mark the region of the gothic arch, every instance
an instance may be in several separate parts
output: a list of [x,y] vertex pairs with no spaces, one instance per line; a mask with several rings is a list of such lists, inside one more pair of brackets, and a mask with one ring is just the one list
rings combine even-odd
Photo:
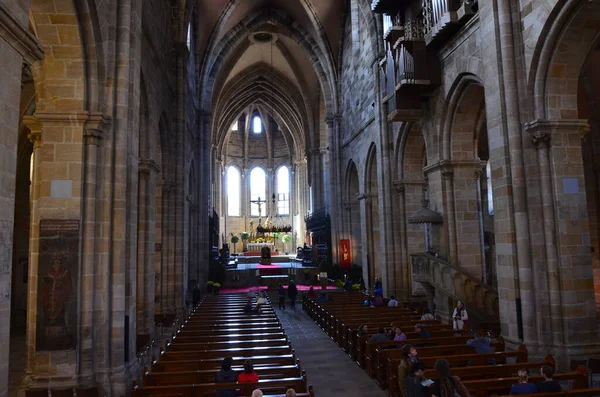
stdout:
[[[307,32],[290,17],[280,10],[267,12],[262,9],[251,14],[247,18],[231,29],[231,33],[225,36],[218,43],[214,42],[218,28],[223,22],[223,18],[219,21],[209,44],[202,68],[201,80],[203,88],[201,96],[201,101],[203,109],[213,109],[214,96],[217,91],[219,76],[226,76],[233,66],[226,67],[228,58],[235,52],[250,33],[260,28],[270,31],[274,30],[279,34],[288,36],[297,42],[314,65],[324,96],[328,115],[334,115],[337,111],[336,77],[332,63]],[[229,6],[223,11],[222,16],[227,16],[236,0],[232,0]]]
[[[443,126],[441,137],[443,143],[439,146],[442,147],[441,160],[450,160],[454,158],[455,149],[459,149],[458,145],[455,145],[456,141],[453,137],[457,131],[454,127],[455,121],[457,121],[456,115],[464,113],[464,109],[459,108],[465,99],[468,101],[473,93],[468,90],[473,90],[476,86],[484,88],[480,78],[472,74],[463,74],[458,76],[451,88],[448,95],[442,118]],[[467,120],[467,124],[472,123],[475,128],[477,116],[472,117],[474,118]],[[473,112],[468,112],[469,116],[473,116]],[[478,107],[477,114],[482,110]],[[465,103],[469,105],[474,105],[469,102]],[[468,132],[459,131],[466,134]],[[458,150],[466,152],[468,150]],[[475,138],[472,134],[471,139]]]
[[[579,73],[589,51],[598,40],[600,36],[600,32],[597,27],[600,20],[600,3],[586,0],[574,0],[566,2],[559,2],[552,11],[539,37],[538,43],[535,49],[529,73],[529,90],[532,103],[534,119],[577,119],[577,104],[573,104],[568,97],[577,96],[577,84],[564,84],[561,80],[578,81]],[[560,109],[561,103],[570,104],[566,108]],[[596,22],[590,24],[590,19]],[[587,24],[582,21],[585,17]]]

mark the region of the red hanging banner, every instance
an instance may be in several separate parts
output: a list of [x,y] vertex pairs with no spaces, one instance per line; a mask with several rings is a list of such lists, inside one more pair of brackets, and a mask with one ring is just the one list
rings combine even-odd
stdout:
[[352,259],[351,256],[351,251],[350,240],[348,239],[341,239],[340,242],[340,267],[343,268],[350,268]]

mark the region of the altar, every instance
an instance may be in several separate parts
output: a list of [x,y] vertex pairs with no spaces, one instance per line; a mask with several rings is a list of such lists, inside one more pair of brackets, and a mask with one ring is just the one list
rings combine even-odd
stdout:
[[250,252],[255,252],[260,253],[262,248],[262,247],[266,246],[270,248],[271,252],[275,251],[274,250],[274,244],[272,243],[265,242],[261,243],[248,243],[247,246],[247,251]]

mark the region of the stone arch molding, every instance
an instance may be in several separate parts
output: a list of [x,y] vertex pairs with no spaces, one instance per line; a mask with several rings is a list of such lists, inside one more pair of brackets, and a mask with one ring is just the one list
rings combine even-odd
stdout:
[[[281,73],[271,70],[267,65],[259,64],[245,70],[229,82],[225,87],[216,106],[212,123],[213,139],[216,144],[218,158],[222,158],[224,148],[230,134],[230,126],[237,119],[250,107],[258,111],[262,119],[266,120],[265,115],[271,113],[274,118],[281,128],[287,143],[294,143],[290,150],[292,155],[304,152],[307,138],[303,135],[309,128],[308,118],[302,97],[293,83]],[[272,112],[267,112],[271,108]]]
[[252,32],[260,29],[273,30],[273,24],[278,29],[277,33],[288,36],[300,46],[314,66],[324,97],[328,117],[338,113],[338,101],[336,89],[337,78],[331,54],[327,55],[313,38],[292,18],[281,10],[259,10],[253,13],[230,30],[219,42],[215,44],[215,38],[221,24],[225,23],[226,18],[232,11],[233,4],[239,0],[232,0],[229,6],[225,8],[216,28],[213,32],[202,67],[201,78],[203,89],[201,95],[201,104],[204,109],[212,109],[214,103],[218,77],[222,74],[227,75],[233,66],[224,68],[228,58],[232,56]]
[[[376,195],[379,193],[377,192],[371,192],[370,187],[371,175],[370,175],[372,167],[376,167],[378,172],[377,157],[377,148],[374,142],[372,142],[368,150],[364,165],[363,174],[363,190],[365,194]],[[376,172],[375,178],[377,178],[377,174]],[[379,184],[376,185],[379,186]]]
[[465,93],[471,84],[476,84],[482,86],[484,86],[481,79],[476,75],[469,73],[465,73],[458,76],[450,89],[442,114],[442,133],[439,138],[441,141],[438,145],[441,149],[441,160],[452,160],[452,128],[455,115]]
[[[600,38],[600,31],[597,27],[600,22],[600,3],[596,1],[582,0],[574,0],[565,2],[559,2],[552,11],[540,35],[534,53],[529,74],[529,85],[528,89],[532,103],[534,119],[548,119],[552,120],[563,119],[577,119],[577,104],[564,108],[560,108],[563,99],[577,94],[577,84],[561,84],[561,81],[572,80],[577,81],[582,66],[589,51]],[[584,17],[587,23],[581,23]],[[590,19],[596,22],[590,24]]]

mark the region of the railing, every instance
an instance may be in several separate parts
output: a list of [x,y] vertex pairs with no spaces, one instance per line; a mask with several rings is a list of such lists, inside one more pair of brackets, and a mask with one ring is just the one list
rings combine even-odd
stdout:
[[470,310],[476,310],[498,318],[499,313],[498,300],[498,292],[492,287],[471,277],[462,270],[448,263],[441,259],[426,253],[419,253],[417,254],[411,254],[413,281],[425,284],[429,284],[438,290],[454,299],[464,301]]
[[383,17],[383,30],[384,38],[385,38],[388,32],[392,27],[393,26],[392,17],[384,14]]

